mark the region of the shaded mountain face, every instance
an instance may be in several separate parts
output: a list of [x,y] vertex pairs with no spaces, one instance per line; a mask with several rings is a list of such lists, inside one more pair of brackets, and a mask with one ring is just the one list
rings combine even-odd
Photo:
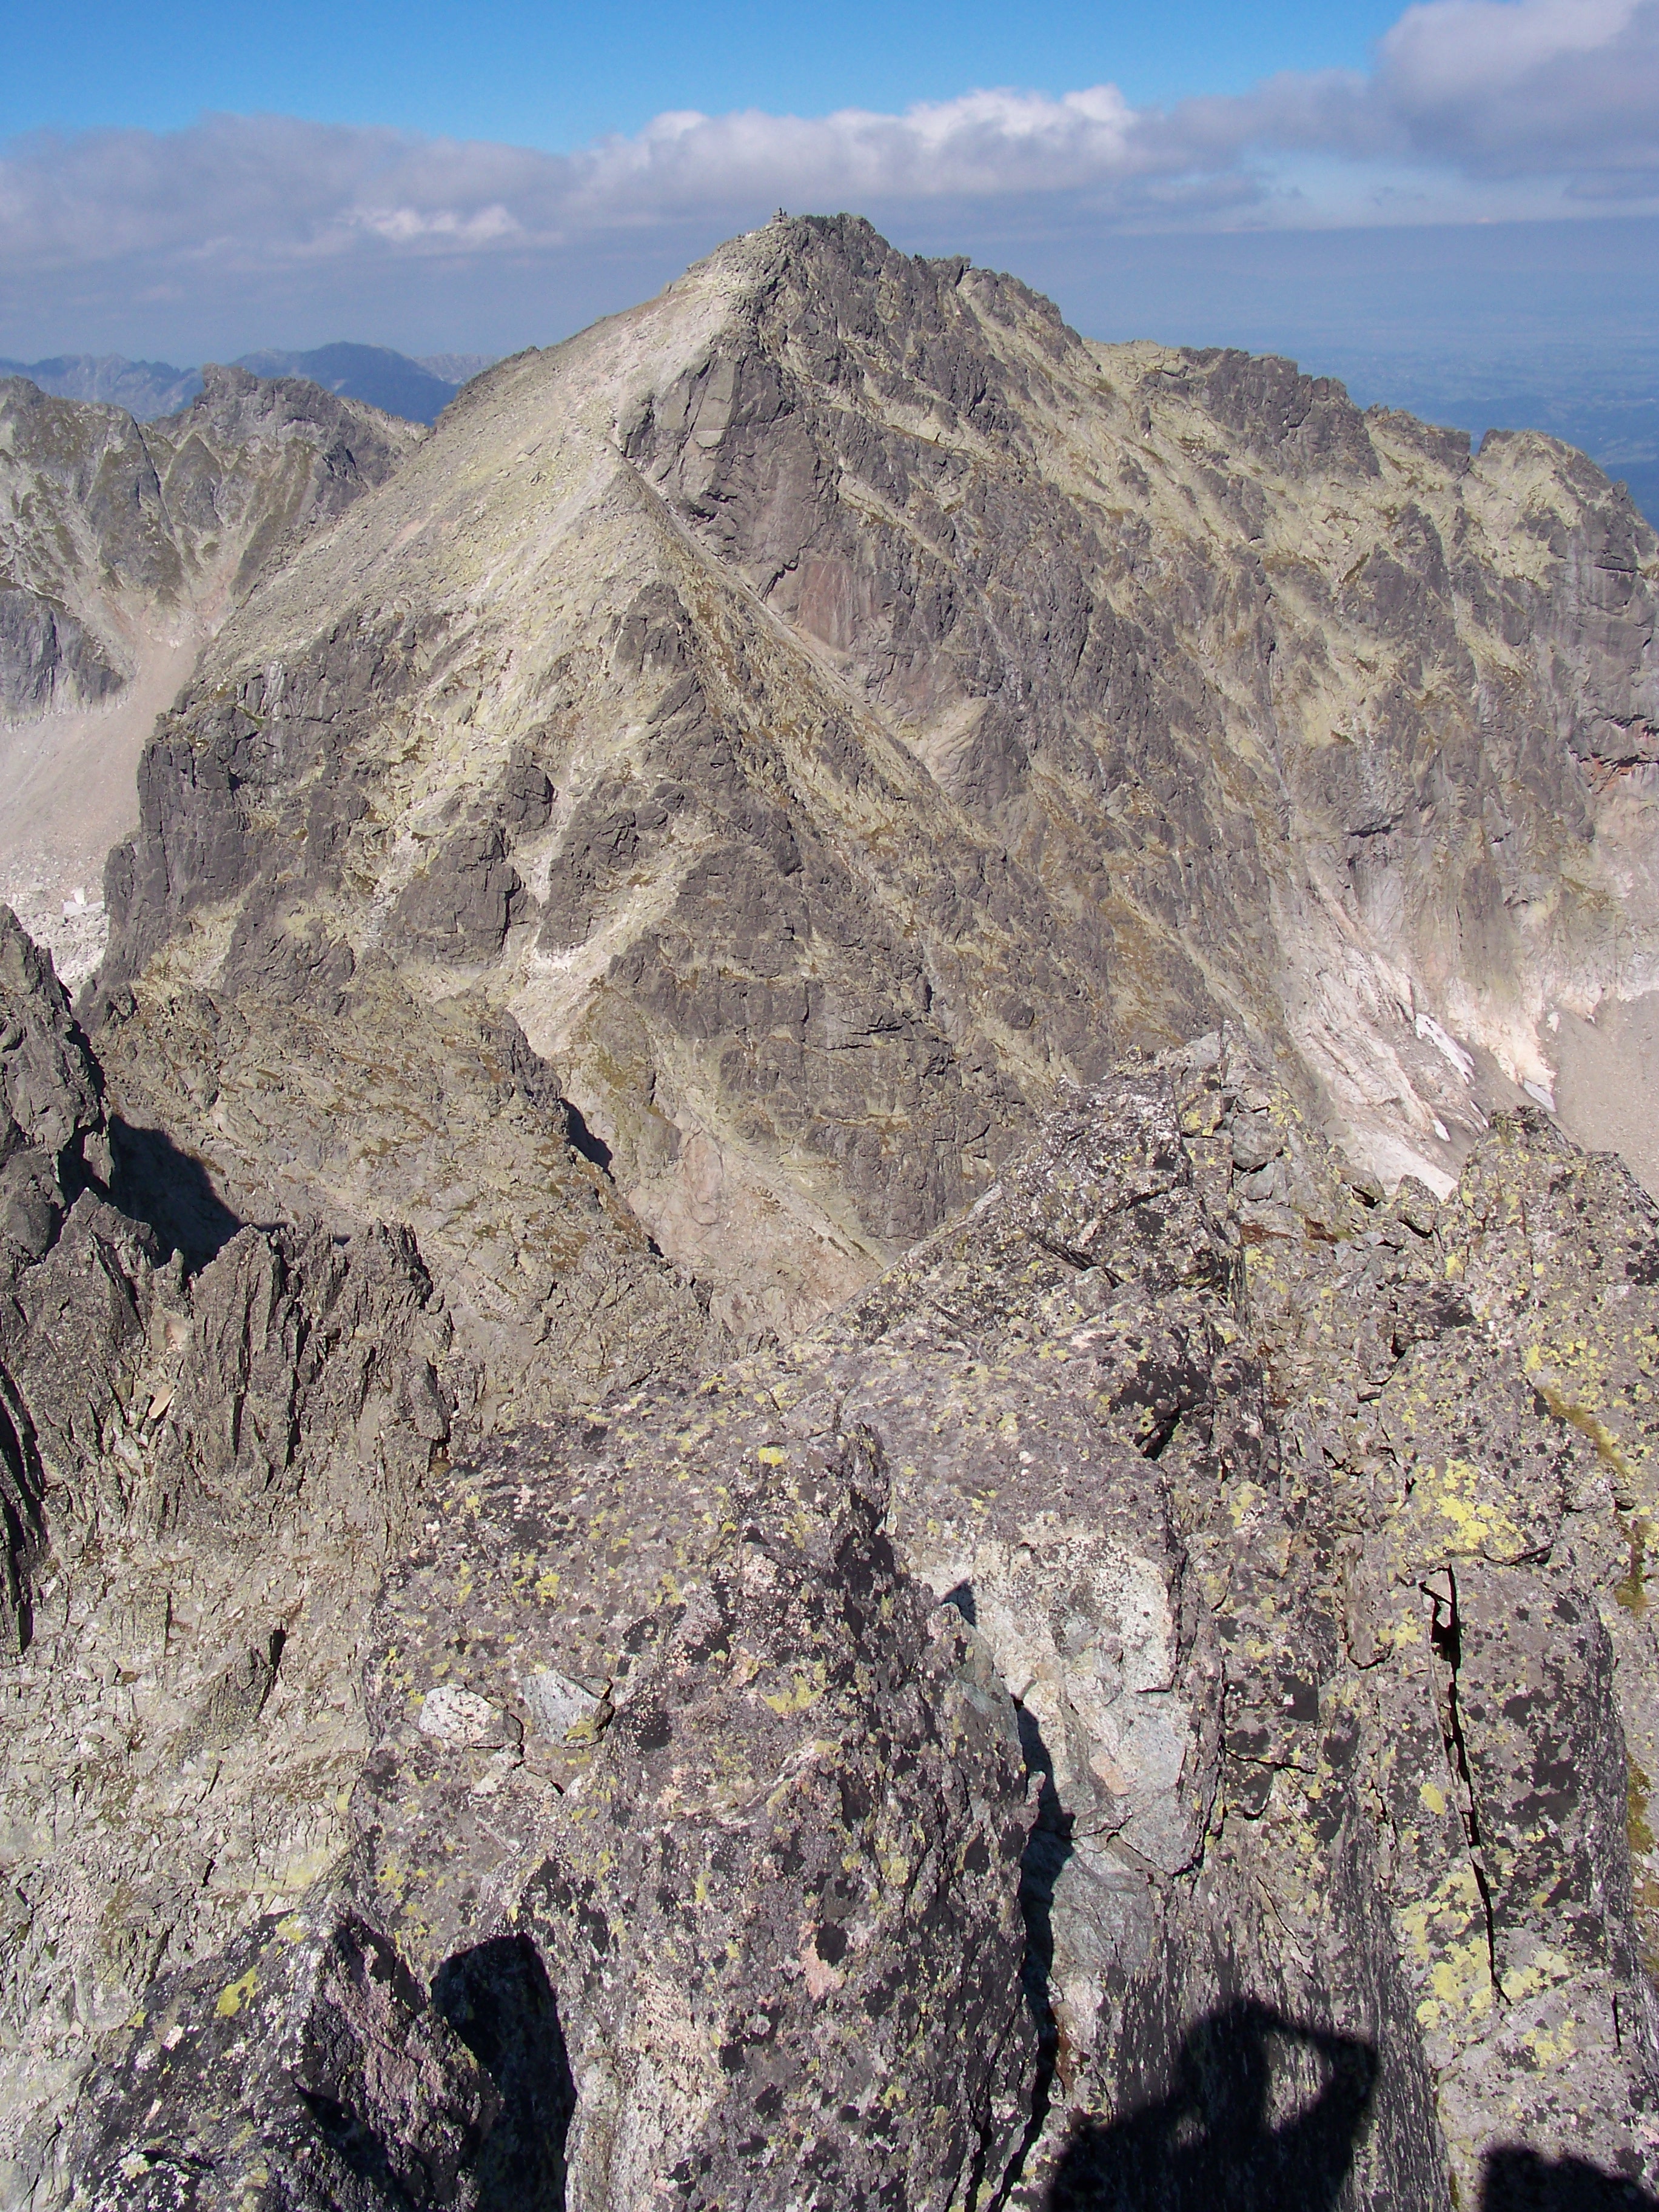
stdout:
[[135,818],[134,767],[155,718],[195,664],[203,646],[265,567],[387,475],[422,434],[413,428],[294,380],[260,380],[239,369],[211,370],[201,394],[180,413],[142,425],[120,408],[55,399],[21,379],[0,383],[0,759],[7,794],[0,816],[0,892],[15,902],[76,980],[97,962],[100,933],[78,908],[95,905],[105,849]]
[[430,424],[453,398],[463,376],[448,377],[427,364],[383,347],[343,343],[303,351],[263,350],[240,357],[237,366],[263,377],[300,376],[314,382],[325,389],[404,419]]
[[1583,459],[1537,438],[1493,439],[1474,460],[1461,437],[1349,404],[1282,362],[1085,345],[1012,280],[894,254],[866,225],[783,222],[725,249],[647,307],[487,374],[385,490],[274,576],[218,640],[144,758],[141,834],[111,871],[112,981],[131,984],[137,1012],[113,1051],[140,1087],[180,987],[258,1000],[261,964],[384,956],[427,997],[471,987],[512,1010],[609,1149],[619,1182],[664,1249],[711,1279],[738,1326],[792,1328],[975,1194],[1058,1082],[1088,1079],[1115,1042],[1198,1033],[1225,1014],[1276,1040],[1304,1096],[1385,1181],[1409,1170],[1443,1191],[1490,1111],[1553,1083],[1551,1014],[1581,1017],[1654,981],[1655,538]]

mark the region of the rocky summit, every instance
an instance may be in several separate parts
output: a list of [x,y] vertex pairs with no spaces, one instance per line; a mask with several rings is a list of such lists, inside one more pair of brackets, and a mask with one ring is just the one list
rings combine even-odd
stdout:
[[[180,658],[104,880],[108,940],[73,1006],[46,951],[0,908],[0,2196],[16,2212],[698,2208],[1500,2212],[1659,2204],[1659,1666],[1647,1580],[1659,1509],[1659,1216],[1650,1069],[1659,956],[1659,545],[1620,489],[1546,438],[1459,439],[1243,354],[1089,345],[1014,279],[902,255],[848,217],[779,221],[724,248],[647,306],[477,378],[428,436],[349,410],[318,462],[333,398],[244,377],[192,410],[242,408],[213,465],[270,520],[204,550],[162,495],[149,582],[84,471],[54,463],[65,522],[29,537],[31,614],[0,672],[40,721],[119,665],[119,629],[211,571],[230,581]],[[112,410],[27,396],[10,401],[40,456],[119,439]]]

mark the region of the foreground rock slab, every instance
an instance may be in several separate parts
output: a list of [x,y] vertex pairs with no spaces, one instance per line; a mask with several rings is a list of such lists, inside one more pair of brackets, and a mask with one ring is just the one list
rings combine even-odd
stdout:
[[[256,2155],[288,2203],[1133,2207],[1224,2201],[1230,2188],[1342,2207],[1651,2201],[1656,2163],[1656,1867],[1647,1808],[1659,1698],[1647,1585],[1659,1353],[1659,1215],[1620,1165],[1579,1153],[1535,1110],[1498,1121],[1444,1203],[1408,1183],[1389,1201],[1333,1152],[1241,1038],[1221,1033],[1077,1095],[981,1204],[786,1352],[476,1443],[432,1470],[364,1632],[362,1738],[337,1856],[305,1894],[148,1989],[82,2087],[63,2156],[69,2184],[97,2203],[239,2203]],[[241,1989],[271,2008],[234,2143],[225,2089]]]

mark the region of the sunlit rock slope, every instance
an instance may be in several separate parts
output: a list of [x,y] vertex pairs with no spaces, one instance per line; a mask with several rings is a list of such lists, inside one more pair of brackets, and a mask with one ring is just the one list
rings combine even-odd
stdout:
[[511,1011],[574,1097],[661,1247],[711,1279],[739,1327],[795,1327],[975,1192],[1060,1079],[1087,1078],[1120,1043],[1193,1035],[1228,1014],[1277,1042],[1289,1080],[1385,1181],[1410,1170],[1443,1191],[1493,1107],[1552,1091],[1551,1023],[1654,983],[1655,539],[1624,497],[1579,457],[1540,438],[1495,438],[1473,459],[1461,437],[1373,410],[1273,360],[1086,345],[1015,281],[896,254],[860,222],[782,221],[723,249],[649,304],[482,377],[389,483],[269,579],[221,635],[143,760],[140,835],[112,869],[112,982],[132,986],[138,1012],[118,1056],[138,1088],[181,991],[248,1008],[327,963],[385,957],[425,1001],[469,989]]

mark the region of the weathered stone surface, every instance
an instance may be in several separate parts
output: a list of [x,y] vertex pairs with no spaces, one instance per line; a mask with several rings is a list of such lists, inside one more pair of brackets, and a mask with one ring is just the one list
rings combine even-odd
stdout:
[[[734,2204],[1496,2206],[1571,2190],[1644,2202],[1658,2180],[1659,1674],[1648,1595],[1659,1334],[1659,1217],[1616,1161],[1577,1152],[1547,1115],[1550,1015],[1652,981],[1653,541],[1592,470],[1543,441],[1460,443],[1243,355],[1087,348],[1012,279],[903,258],[846,219],[768,225],[633,315],[483,377],[384,489],[264,579],[147,750],[138,836],[111,860],[114,956],[83,1006],[98,1058],[19,939],[5,1062],[7,1600],[0,1986],[0,2150],[17,2201],[239,2201],[259,2155],[291,2202]],[[220,1996],[270,1988],[240,2142]]]
[[[1643,1754],[1654,1725],[1641,1562],[1626,1534],[1650,1442],[1652,1208],[1617,1165],[1575,1154],[1535,1113],[1498,1125],[1444,1206],[1408,1189],[1386,1208],[1345,1186],[1332,1153],[1233,1038],[1130,1075],[1061,1115],[1004,1190],[791,1352],[792,1385],[878,1428],[896,1469],[891,1526],[911,1570],[974,1617],[1012,1694],[1044,1794],[1024,1882],[1037,1980],[1052,2017],[1053,2098],[1018,2202],[1194,2203],[1241,2172],[1304,2202],[1443,2203],[1448,2165],[1464,2203],[1478,2201],[1508,2142],[1652,2185],[1655,1999],[1641,1962],[1649,1834]],[[1552,1270],[1534,1305],[1525,1244],[1468,1228],[1527,1214]],[[1267,1117],[1287,1178],[1274,1219],[1251,1194]],[[1565,1392],[1532,1337],[1545,1313],[1583,1379]],[[1528,1285],[1522,1329],[1498,1291]]]
[[[1071,1100],[997,1190],[811,1335],[689,1393],[659,1389],[492,1443],[436,1480],[368,1627],[368,1736],[336,1881],[447,2020],[491,1959],[511,1986],[465,2014],[495,2025],[495,2092],[518,2115],[453,2184],[461,2202],[492,2154],[522,2176],[525,2202],[840,2204],[901,2188],[915,2204],[1192,2205],[1243,2189],[1337,2207],[1515,2202],[1558,2182],[1642,2202],[1658,2160],[1647,1769],[1656,1699],[1644,1580],[1659,1218],[1621,1169],[1577,1153],[1531,1110],[1496,1126],[1449,1200],[1365,1199],[1253,1053],[1228,1032]],[[219,2093],[188,2054],[166,2078],[169,2139],[198,2133]],[[260,1652],[246,1645],[207,1686],[194,1723],[263,1694]],[[1267,1121],[1286,1180],[1271,1206],[1251,1194]],[[271,2075],[255,2119],[268,2133],[291,2091]],[[253,1960],[234,1948],[198,1979],[218,1990]],[[117,2059],[83,2108],[129,2094]]]
[[[974,1632],[906,1581],[879,1530],[886,1481],[867,1435],[814,1438],[717,1395],[713,1404],[634,1407],[609,1434],[544,1436],[514,1463],[465,1470],[382,1606],[369,1664],[370,1720],[379,1737],[353,1805],[355,1883],[397,1942],[326,1901],[252,1929],[210,1963],[161,1984],[83,2100],[71,2159],[79,2203],[234,2204],[263,2170],[293,2203],[425,2202],[629,2207],[659,2194],[687,2204],[848,2203],[893,2196],[920,2207],[963,2204],[1004,2162],[1021,2129],[1034,2040],[1021,1996],[1018,1863],[1030,1815],[1013,1709]],[[531,1686],[569,1656],[568,1616],[529,1542],[580,1577],[582,1553],[529,1497],[611,1453],[638,1502],[670,1419],[684,1464],[666,1479],[684,1528],[717,1500],[726,1534],[707,1521],[672,1604],[638,1615],[662,1588],[629,1561],[617,1589],[611,1679],[562,1743],[550,1743]],[[469,1633],[431,1595],[458,1574]],[[467,2072],[445,2022],[482,2058],[494,2091]]]
[[208,1968],[166,1981],[121,2037],[125,2047],[82,2112],[75,2154],[78,2203],[92,2208],[149,2207],[170,2212],[270,2201],[296,2208],[454,2205],[471,2212],[481,2199],[470,2168],[501,2107],[501,2099],[471,2051],[432,2006],[389,1942],[349,1914],[297,1913],[259,1923]]
[[622,2208],[655,2188],[687,2204],[771,2203],[781,2185],[827,2206],[904,2186],[907,2203],[956,2203],[970,2173],[991,2172],[1018,2132],[1030,2042],[1020,1999],[1017,1869],[1030,1818],[1013,1711],[975,1637],[899,1576],[879,1528],[887,1482],[868,1434],[813,1436],[750,1392],[622,1407],[612,1422],[538,1437],[460,1474],[430,1533],[384,1599],[369,1674],[369,1716],[380,1739],[354,1804],[359,1884],[426,1972],[494,1924],[531,1934],[556,1993],[575,2088],[568,2203]]
[[[222,635],[145,756],[140,833],[109,876],[113,952],[106,980],[222,987],[254,921],[398,960],[428,1002],[465,985],[513,1012],[607,1149],[620,1190],[740,1337],[793,1334],[986,1187],[1063,1080],[1092,1080],[1126,1040],[1160,1046],[1230,1018],[1273,1041],[1291,1092],[1389,1188],[1407,1172],[1443,1194],[1492,1112],[1549,1091],[1559,1022],[1653,988],[1651,777],[1659,708],[1651,534],[1589,465],[1541,440],[1497,440],[1480,454],[1274,361],[1085,343],[1014,280],[899,255],[854,220],[781,222],[731,245],[645,309],[480,378],[381,495],[273,577]],[[1254,1203],[1282,1206],[1283,1158],[1265,1152]]]
[[141,425],[118,407],[49,398],[22,378],[0,379],[0,889],[77,988],[102,957],[108,919],[97,890],[108,847],[130,832],[138,814],[133,775],[156,715],[169,704],[211,635],[264,572],[386,477],[423,434],[416,428],[295,379],[257,380],[241,370],[211,368],[198,398],[180,414]]
[[[266,1135],[286,1109],[307,1140],[290,1182],[233,1194],[269,1226],[238,1219],[190,1155],[153,1124],[109,1115],[106,1078],[45,961],[7,915],[0,918],[0,1028],[10,1216],[36,1209],[8,1244],[0,1296],[0,1484],[5,1632],[14,1655],[0,1708],[0,1847],[11,1906],[0,1984],[0,2150],[6,2201],[52,2202],[65,2151],[61,2118],[98,2034],[125,2017],[153,1975],[191,1971],[261,1911],[278,1918],[346,1846],[345,1802],[366,1750],[359,1674],[370,1600],[451,1451],[512,1409],[684,1362],[708,1335],[705,1312],[571,1144],[571,1115],[510,1018],[462,1010],[445,1060],[427,1037],[425,1099],[381,1060],[397,1141],[465,1149],[467,1112],[523,1140],[523,1184],[492,1228],[471,1207],[465,1248],[526,1279],[531,1245],[542,1271],[538,1334],[507,1332],[481,1267],[453,1310],[410,1229],[334,1203],[349,1158],[369,1162],[356,1196],[372,1195],[374,1156],[387,1142],[364,1095],[355,1126],[298,1086],[285,1100],[263,1059],[245,1073],[197,1042],[246,1040],[233,1006],[187,1001],[174,1028],[179,1097],[261,1115],[249,1157],[269,1172],[283,1157]],[[274,945],[251,952],[295,994],[296,1020],[323,1019],[343,980]],[[415,1058],[415,1038],[386,1027],[403,1000],[373,997],[374,974],[348,1002],[365,1065],[389,1042]],[[429,1182],[441,1221],[452,1177]]]
[[1019,2000],[1017,1868],[1025,1834],[1024,1778],[1010,1704],[969,1634],[937,1619],[895,1570],[878,1528],[882,1486],[857,1437],[837,1451],[771,1446],[789,1459],[762,1503],[736,1498],[739,1533],[622,1702],[572,1802],[565,1833],[520,1905],[568,1999],[576,2111],[569,2147],[571,2204],[622,2209],[652,2190],[689,2205],[842,2204],[890,2196],[921,2206],[955,2204],[1001,2161],[1018,2130],[1030,2039]]

